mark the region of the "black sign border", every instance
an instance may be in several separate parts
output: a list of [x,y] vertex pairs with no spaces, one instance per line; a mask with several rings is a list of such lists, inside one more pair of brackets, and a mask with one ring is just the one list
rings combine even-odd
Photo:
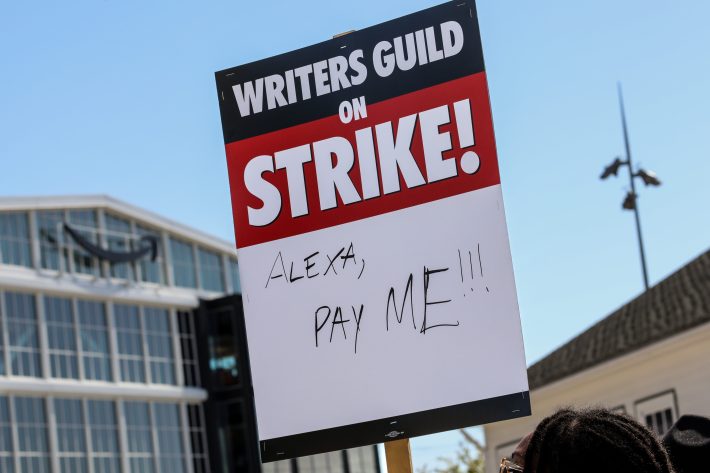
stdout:
[[[365,96],[369,105],[456,79],[485,71],[475,0],[460,0],[448,2],[395,19],[355,31],[339,37],[271,57],[215,72],[223,135],[225,145],[234,142],[338,114],[338,106],[342,101]],[[348,55],[353,49],[363,49],[368,76],[363,84],[305,100],[300,100],[293,104],[243,117],[239,115],[232,89],[233,85],[275,74],[280,74],[290,69],[320,61],[339,55]],[[457,20],[463,28],[465,40],[463,50],[455,56],[416,67],[409,71],[396,70],[386,78],[378,77],[372,65],[371,50],[378,41],[387,40],[428,27],[437,27],[442,21]]]
[[400,416],[381,419],[260,441],[260,455],[263,463],[333,451],[375,444],[402,438],[409,438],[494,422],[513,419],[531,415],[529,391],[525,391],[462,404],[416,412]]

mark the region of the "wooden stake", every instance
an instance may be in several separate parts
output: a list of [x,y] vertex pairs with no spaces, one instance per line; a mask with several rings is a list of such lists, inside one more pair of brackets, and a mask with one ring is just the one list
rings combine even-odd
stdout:
[[388,473],[413,473],[412,463],[409,439],[402,439],[400,440],[395,440],[384,443],[385,449],[385,454]]

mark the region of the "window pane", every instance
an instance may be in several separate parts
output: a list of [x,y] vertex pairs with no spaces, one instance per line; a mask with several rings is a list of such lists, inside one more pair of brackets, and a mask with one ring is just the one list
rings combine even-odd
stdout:
[[80,300],[78,306],[80,337],[83,355],[84,377],[90,380],[112,381],[112,376],[110,366],[110,356],[105,308],[104,304],[99,302]]
[[322,454],[325,458],[325,461],[328,466],[324,471],[324,473],[343,473],[342,462],[342,454],[339,450],[335,452],[330,452]]
[[156,259],[154,261],[149,258],[151,257],[145,257],[140,260],[141,270],[141,277],[143,281],[161,284],[164,282],[162,264],[163,259],[162,240],[159,232],[150,229],[139,225],[136,225],[136,230],[139,237],[146,236],[151,236],[156,238],[158,242],[158,250]]
[[221,310],[214,313],[208,322],[210,325],[207,343],[209,356],[208,363],[213,385],[220,388],[238,385],[240,383],[239,370],[237,363],[237,348],[231,310]]
[[88,420],[91,442],[92,457],[94,469],[94,473],[120,473],[120,456],[118,442],[118,433],[117,420],[114,401],[98,401],[92,400],[87,403]]
[[644,420],[646,425],[660,436],[664,435],[671,426],[673,421],[676,416],[675,411],[676,400],[674,391],[668,391],[636,402],[636,410],[638,418]]
[[208,473],[208,463],[207,450],[203,418],[202,406],[198,404],[190,404],[187,407],[193,467],[194,473]]
[[56,421],[58,448],[58,454],[61,471],[61,473],[83,473],[87,472],[88,468],[86,457],[87,452],[84,425],[84,417],[82,401],[75,399],[54,399],[54,406]]
[[0,293],[0,376],[3,376],[7,374],[7,372],[4,355],[4,345],[3,320],[5,317],[5,309],[2,305],[2,296]]
[[201,282],[202,289],[218,292],[224,292],[223,272],[221,255],[217,253],[209,251],[199,247],[198,252],[200,268]]
[[[67,237],[61,229],[64,219],[64,213],[60,210],[54,210],[52,211],[37,211],[37,218],[40,244],[41,262],[41,266],[47,269],[60,270],[59,256],[60,252],[60,244],[67,245]],[[65,260],[64,270],[68,270],[66,263],[66,256],[64,256]]]
[[193,326],[193,313],[190,311],[178,311],[177,313],[183,368],[184,382],[186,386],[200,386],[196,343]]
[[114,321],[116,328],[118,347],[117,347],[121,372],[121,378],[123,381],[145,383],[145,366],[142,334],[140,318],[139,307],[130,305],[116,304],[114,307]]
[[328,456],[325,454],[319,454],[311,456],[313,466],[312,473],[329,473],[329,465]]
[[[292,473],[292,460],[282,460],[280,461],[276,461],[265,464],[262,464],[262,473]],[[309,473],[313,473],[310,468],[305,470]]]
[[131,472],[150,473],[154,473],[154,465],[153,460],[154,450],[152,437],[149,406],[147,402],[124,402],[124,412],[126,424],[128,443],[128,455],[131,468]]
[[46,326],[47,330],[51,369],[51,376],[57,378],[78,379],[78,370],[75,327],[71,300],[57,297],[44,297]]
[[12,457],[8,454],[9,455],[0,455],[0,471],[10,473],[14,473],[14,462]]
[[[209,427],[216,429],[219,445],[229,445],[230,449],[224,449],[220,460],[225,466],[226,471],[249,471],[251,466],[248,460],[247,445],[245,429],[243,422],[244,417],[242,411],[242,404],[238,400],[237,402],[223,403],[217,406],[216,425]],[[307,468],[300,471],[306,471],[311,472]]]
[[666,409],[664,412],[665,421],[664,428],[664,433],[668,431],[673,425],[674,420],[673,418],[673,414],[671,409]]
[[[3,459],[8,457],[12,454],[13,448],[12,440],[8,398],[4,396],[0,396],[0,466],[4,466]],[[1,468],[0,468],[0,471],[7,471]]]
[[353,449],[349,449],[348,454],[351,473],[370,473],[376,471],[376,458],[375,454],[376,446],[366,446]]
[[154,403],[153,407],[155,419],[155,428],[157,432],[159,456],[158,455],[161,471],[175,473],[182,473],[184,470],[184,456],[179,408],[178,404],[158,403]]
[[663,423],[664,421],[662,412],[657,412],[655,415],[655,421],[659,435],[663,435],[665,433],[665,429]]
[[[105,214],[105,221],[106,229],[105,236],[108,247],[111,251],[115,251],[123,253],[132,251],[138,249],[133,236],[130,221],[110,214]],[[124,262],[122,263],[110,263],[110,276],[114,278],[118,278],[130,280],[135,280],[133,262]]]
[[151,373],[151,382],[161,384],[175,384],[174,361],[173,349],[170,322],[170,314],[168,310],[158,308],[144,307],[144,319],[145,333],[148,350],[148,356]]
[[38,328],[35,299],[34,295],[8,292],[5,296],[5,300],[10,360],[8,362],[14,375],[21,376],[41,377],[38,337]]
[[[69,222],[74,230],[81,234],[83,237],[96,244],[99,243],[96,214],[94,210],[71,210],[69,213]],[[100,275],[98,259],[92,256],[73,241],[71,237],[66,235],[70,242],[70,246],[73,252],[74,270],[79,273],[89,274],[97,276]]]
[[229,269],[231,277],[231,282],[232,286],[231,287],[232,293],[239,294],[241,293],[241,287],[237,260],[234,258],[229,258]]
[[197,288],[195,274],[195,263],[192,245],[182,241],[171,238],[170,240],[172,264],[173,270],[174,282],[176,286],[193,288]]
[[28,214],[24,212],[0,213],[0,263],[14,265],[19,265],[29,267],[32,265],[30,253],[29,225],[28,220]]
[[15,397],[14,402],[15,419],[18,436],[18,456],[20,460],[20,472],[49,473],[48,433],[44,400],[39,398]]

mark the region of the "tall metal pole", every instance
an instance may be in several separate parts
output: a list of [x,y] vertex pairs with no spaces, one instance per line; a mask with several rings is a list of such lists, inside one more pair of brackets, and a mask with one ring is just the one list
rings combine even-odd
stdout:
[[636,194],[631,154],[623,99],[621,84],[619,82],[618,87],[618,91],[622,122],[625,145],[631,190],[634,200],[634,207],[633,207],[635,218],[642,268],[645,290],[649,289],[646,261],[640,222],[637,193]]

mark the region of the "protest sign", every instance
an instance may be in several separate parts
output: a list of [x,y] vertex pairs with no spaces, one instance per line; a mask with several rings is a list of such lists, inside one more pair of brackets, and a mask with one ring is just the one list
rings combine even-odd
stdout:
[[228,166],[262,461],[268,461],[420,435],[530,414],[526,368],[484,65],[474,2],[452,2],[292,52],[215,73]]

